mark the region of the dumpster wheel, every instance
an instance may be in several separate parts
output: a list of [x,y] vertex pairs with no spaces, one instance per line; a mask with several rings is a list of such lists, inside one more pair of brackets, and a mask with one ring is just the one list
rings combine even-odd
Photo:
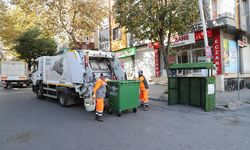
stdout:
[[137,108],[133,108],[133,113],[136,113],[137,112]]
[[121,112],[119,111],[117,111],[117,116],[120,117],[121,116]]

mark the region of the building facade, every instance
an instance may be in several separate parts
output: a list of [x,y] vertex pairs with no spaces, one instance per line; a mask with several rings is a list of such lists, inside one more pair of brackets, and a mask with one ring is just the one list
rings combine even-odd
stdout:
[[[250,9],[249,0],[206,0],[206,3],[208,6],[205,12],[207,12],[207,32],[209,44],[211,48],[212,52],[212,60],[216,66],[217,90],[222,91],[227,90],[229,81],[237,78],[238,68],[239,67],[240,75],[241,79],[247,82],[250,78],[250,47],[249,43],[250,39],[250,32],[249,11]],[[195,30],[188,34],[179,36],[173,39],[174,55],[170,56],[173,63],[182,63],[201,62],[205,61],[205,48],[203,40],[204,40],[203,32],[201,27],[201,23],[197,23],[195,26]],[[244,48],[238,48],[238,42],[239,40],[244,42]],[[194,75],[202,75],[202,70],[196,72],[190,72]],[[238,56],[238,50],[240,55]]]
[[[156,76],[155,70],[155,51],[152,45],[149,40],[140,41],[133,39],[130,34],[126,32],[125,28],[123,28],[118,24],[115,22],[115,18],[114,18],[111,13],[110,16],[105,19],[101,25],[98,30],[98,44],[99,50],[104,51],[110,51],[114,53],[119,59],[123,67],[127,74],[127,78],[129,79],[133,79],[138,77],[137,71],[142,70],[143,70],[145,75],[148,80]],[[111,9],[115,1],[111,0],[109,6],[110,4],[110,9]],[[156,60],[159,61],[159,59]]]

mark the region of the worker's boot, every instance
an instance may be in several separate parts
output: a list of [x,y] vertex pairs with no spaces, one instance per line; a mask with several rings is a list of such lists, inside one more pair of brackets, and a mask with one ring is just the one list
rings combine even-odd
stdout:
[[144,105],[143,110],[145,111],[149,110],[149,105]]
[[101,118],[101,116],[96,115],[96,119],[94,119],[100,122],[104,122]]
[[144,105],[141,103],[139,107],[140,108],[144,108]]

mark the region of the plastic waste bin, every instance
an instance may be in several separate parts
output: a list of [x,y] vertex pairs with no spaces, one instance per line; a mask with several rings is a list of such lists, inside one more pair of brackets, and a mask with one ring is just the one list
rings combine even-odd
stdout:
[[131,80],[125,80],[123,81],[109,81],[108,84],[108,94],[109,110],[108,108],[109,113],[111,113],[116,110],[117,116],[121,116],[122,111],[132,109],[135,114],[137,112],[137,108],[139,105],[139,81]]

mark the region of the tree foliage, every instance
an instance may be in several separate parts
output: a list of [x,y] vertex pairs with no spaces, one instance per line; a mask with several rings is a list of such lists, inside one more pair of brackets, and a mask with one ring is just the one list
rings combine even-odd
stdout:
[[33,28],[25,32],[19,37],[16,39],[17,44],[15,47],[16,52],[19,54],[19,58],[25,60],[29,65],[30,68],[32,61],[32,59],[34,60],[39,57],[41,56],[48,55],[52,55],[56,53],[57,47],[56,42],[52,39],[48,37],[43,36],[40,30],[36,28]]
[[[127,31],[133,34],[137,38],[142,40],[144,39],[148,39],[160,42],[161,49],[164,55],[165,68],[167,69],[168,65],[168,50],[169,52],[171,42],[170,41],[171,36],[185,32],[190,31],[193,24],[197,19],[199,15],[198,4],[197,0],[117,0],[114,5],[116,21],[122,26],[126,27]],[[168,41],[165,44],[164,41]]]
[[59,0],[61,1],[55,0],[12,0],[13,4],[14,4],[22,8],[26,13],[35,12],[36,15],[42,19],[39,25],[43,27],[41,28],[49,33],[59,34],[63,32],[67,33],[70,40],[76,45],[77,42],[82,41],[83,37],[93,32],[94,32],[96,26],[100,24],[102,20],[107,14],[107,7],[103,4],[105,0],[69,0],[65,1]]
[[7,8],[6,5],[5,6],[3,2],[1,3],[0,1],[0,9],[1,7],[0,14],[0,36],[6,48],[10,49],[15,45],[15,41],[17,37],[21,35],[22,32],[30,28],[35,26],[37,20],[35,15],[31,13],[30,14],[26,14],[23,10],[17,7]]

